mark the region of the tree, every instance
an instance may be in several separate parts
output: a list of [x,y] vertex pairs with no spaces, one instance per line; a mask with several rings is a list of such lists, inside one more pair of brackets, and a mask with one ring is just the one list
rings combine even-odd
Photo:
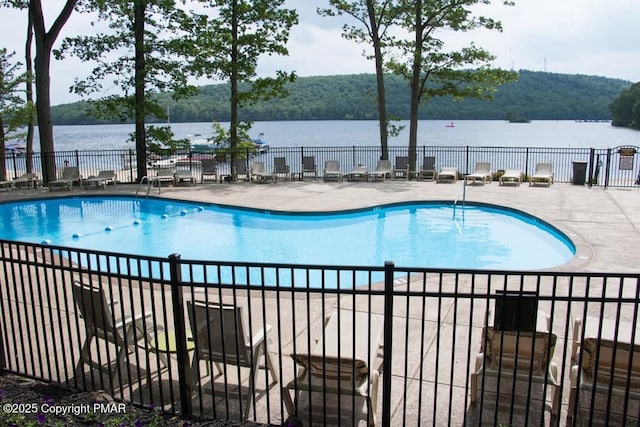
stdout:
[[62,9],[49,30],[46,29],[41,0],[29,0],[29,12],[32,25],[35,43],[35,52],[34,66],[35,74],[36,106],[40,143],[43,176],[43,180],[47,182],[56,178],[54,151],[53,128],[51,119],[50,78],[50,67],[52,50],[56,40],[72,13],[78,0],[66,0]]
[[389,62],[389,68],[395,73],[402,76],[409,82],[411,91],[410,109],[409,154],[411,170],[415,170],[418,124],[420,105],[437,96],[450,96],[456,99],[471,98],[492,98],[496,85],[517,79],[516,73],[494,68],[489,64],[496,58],[485,50],[476,46],[473,42],[459,50],[445,51],[445,42],[437,37],[445,29],[456,31],[469,31],[481,28],[501,31],[501,22],[482,16],[478,17],[472,15],[469,8],[477,4],[489,4],[490,0],[417,0],[405,2],[401,25],[409,33],[409,37],[398,40],[395,45],[397,56]]
[[622,91],[618,97],[614,100],[610,106],[610,108],[612,115],[612,126],[627,127],[634,129],[640,129],[640,83],[636,83],[627,89]]
[[324,16],[333,16],[346,14],[352,17],[358,22],[358,26],[350,25],[344,25],[342,34],[344,38],[361,43],[370,43],[373,49],[373,55],[369,55],[368,59],[374,59],[375,63],[377,92],[377,106],[380,136],[381,154],[381,159],[388,159],[388,143],[389,129],[384,80],[384,49],[394,39],[387,33],[394,24],[399,15],[400,10],[397,1],[391,0],[357,0],[353,1],[337,0],[330,0],[329,2],[333,9],[319,9],[318,13]]
[[194,28],[192,44],[199,50],[197,58],[191,65],[191,71],[197,76],[216,77],[227,80],[230,84],[230,126],[228,134],[232,162],[236,157],[236,149],[241,141],[242,131],[250,129],[251,122],[240,123],[239,110],[241,106],[251,105],[260,100],[267,100],[285,95],[284,84],[295,80],[295,74],[277,70],[275,77],[257,78],[257,66],[259,57],[263,55],[288,55],[286,45],[291,27],[297,23],[297,13],[293,10],[281,8],[285,0],[200,0],[207,6],[215,9],[216,14],[213,18],[201,13]]
[[[123,121],[134,118],[135,122],[135,132],[131,139],[135,139],[138,181],[147,175],[147,150],[156,151],[167,144],[171,150],[188,146],[188,140],[174,140],[170,126],[147,127],[145,121],[150,118],[166,119],[166,112],[152,95],[155,92],[171,92],[174,99],[179,99],[195,93],[195,87],[189,83],[185,64],[190,63],[193,51],[184,38],[191,29],[191,22],[188,14],[179,8],[175,0],[98,0],[85,5],[88,12],[97,12],[100,21],[108,22],[109,31],[88,36],[78,36],[65,39],[56,57],[61,58],[69,51],[84,61],[96,61],[96,66],[88,78],[76,81],[73,90],[83,96],[103,93],[105,81],[112,81],[123,93],[108,95],[89,102],[88,113],[98,118],[118,118]],[[133,88],[133,95],[128,95]]]
[[9,54],[5,48],[1,48],[0,51],[0,180],[6,180],[6,164],[5,159],[6,141],[20,136],[18,132],[28,119],[30,109],[28,105],[22,97],[20,88],[29,77],[26,73],[17,74],[17,70],[23,65],[19,62],[12,64],[10,59],[15,55],[15,51]]

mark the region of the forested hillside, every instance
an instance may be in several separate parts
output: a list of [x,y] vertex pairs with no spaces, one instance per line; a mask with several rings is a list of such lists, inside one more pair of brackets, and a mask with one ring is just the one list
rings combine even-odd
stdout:
[[[522,117],[531,120],[602,120],[611,118],[609,106],[623,90],[631,86],[631,82],[596,76],[556,74],[521,70],[517,81],[500,86],[491,101],[469,99],[458,101],[448,98],[433,98],[421,107],[421,118],[453,120],[476,119],[501,120],[511,116]],[[282,120],[348,120],[376,119],[375,92],[375,76],[371,74],[346,75],[303,77],[288,85],[289,94],[288,98],[262,102],[241,111],[242,119],[257,121]],[[169,112],[171,122],[209,122],[214,120],[222,122],[229,120],[229,84],[202,86],[198,95],[175,104],[166,93],[158,95]],[[395,118],[407,119],[409,110],[409,91],[406,82],[395,76],[390,76],[386,79],[388,110]],[[81,102],[52,107],[54,125],[98,123],[84,113],[85,104]]]

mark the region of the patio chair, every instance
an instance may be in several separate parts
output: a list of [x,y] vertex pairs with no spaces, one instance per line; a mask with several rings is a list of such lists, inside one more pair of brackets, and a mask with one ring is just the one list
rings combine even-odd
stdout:
[[[269,325],[257,331],[252,331],[247,328],[242,307],[228,304],[222,304],[200,301],[187,301],[187,309],[195,346],[191,368],[192,387],[201,381],[199,366],[201,361],[207,362],[207,368],[212,363],[216,365],[219,375],[226,375],[229,368],[225,365],[233,365],[238,367],[238,375],[240,375],[239,367],[244,367],[250,370],[248,381],[248,394],[244,400],[243,419],[247,419],[254,398],[255,386],[258,376],[261,356],[265,358],[265,366],[271,375],[272,383],[278,383],[277,371],[266,346],[267,335],[271,329]],[[247,334],[254,332],[252,337]]]
[[201,159],[201,183],[203,183],[206,177],[214,176],[214,181],[218,182],[217,160],[213,158],[209,159]]
[[156,173],[155,177],[153,177],[151,181],[152,185],[156,185],[160,188],[163,182],[173,184],[175,181],[174,173],[172,169],[158,169]]
[[63,168],[62,175],[60,179],[51,181],[48,184],[49,189],[52,190],[61,188],[65,188],[71,190],[74,183],[78,183],[78,185],[81,185],[81,178],[78,167],[67,166]]
[[570,375],[570,388],[568,414],[569,426],[573,418],[579,393],[588,393],[589,398],[593,397],[593,393],[601,393],[606,400],[609,395],[629,399],[640,400],[640,334],[634,332],[634,323],[626,321],[588,316],[584,324],[580,318],[574,320],[572,351],[571,358],[573,362]]
[[314,156],[303,156],[302,161],[302,176],[303,180],[305,176],[313,174],[314,179],[317,179],[317,167],[316,162]]
[[[102,287],[92,284],[88,284],[75,280],[72,286],[72,293],[79,315],[84,321],[86,336],[80,354],[80,358],[76,367],[76,373],[80,374],[84,363],[108,375],[113,374],[113,369],[104,362],[128,363],[128,354],[143,346],[145,340],[148,344],[152,339],[148,331],[153,328],[153,315],[151,311],[137,314],[133,317],[119,319],[117,315],[122,309],[112,311],[112,306],[118,302],[108,300]],[[116,349],[116,359],[111,359],[102,351],[98,340],[102,340],[107,344],[113,344]],[[97,348],[91,352],[91,343],[95,339]],[[149,380],[150,373],[146,372]]]
[[488,162],[476,162],[474,172],[466,176],[465,177],[465,185],[480,183],[483,185],[487,183],[491,183],[492,179],[491,164]]
[[438,174],[436,183],[440,183],[445,182],[456,183],[458,178],[459,172],[456,167],[443,167]]
[[13,187],[18,188],[27,188],[32,187],[37,188],[40,184],[40,180],[36,173],[24,173],[19,177],[13,180],[12,183]]
[[250,181],[250,171],[247,166],[247,159],[236,159],[233,161],[232,172],[233,180],[236,181],[241,180],[239,179]]
[[287,165],[285,157],[274,157],[274,170],[273,172],[277,179],[279,177],[283,177],[286,181],[291,179],[290,169],[289,165]]
[[348,181],[354,181],[359,180],[364,181],[368,181],[369,174],[368,169],[366,166],[362,165],[357,165],[356,167],[355,165],[347,175],[348,179]]
[[392,176],[394,179],[398,178],[409,179],[409,156],[397,156],[395,162],[394,168],[392,172]]
[[334,160],[326,160],[323,173],[323,177],[324,181],[334,180],[337,181],[342,181],[343,176],[340,169],[340,165],[338,161]]
[[88,178],[83,181],[83,185],[85,189],[91,186],[97,186],[95,187],[102,186],[104,190],[108,184],[113,184],[115,187],[116,181],[115,182],[116,176],[114,170],[101,170],[97,176]]
[[174,174],[174,185],[185,182],[188,182],[194,185],[194,186],[197,185],[197,181],[190,170],[184,169],[178,169]]
[[270,181],[276,184],[276,175],[271,173],[266,172],[265,166],[263,162],[252,162],[250,172],[250,180],[253,182],[259,182],[264,183]]
[[507,169],[499,178],[499,185],[501,186],[507,184],[514,184],[518,186],[522,183],[523,174],[521,170]]
[[537,184],[545,184],[549,187],[553,183],[554,179],[553,174],[553,167],[551,163],[537,163],[535,167],[534,173],[530,176],[529,181],[530,186]]
[[[322,336],[311,352],[297,352],[290,355],[300,368],[295,378],[283,388],[284,401],[289,415],[295,415],[300,392],[309,392],[309,402],[317,401],[327,394],[365,398],[369,424],[375,426],[379,377],[378,365],[381,359],[383,316],[345,309],[336,311],[327,319]],[[293,400],[290,393],[294,394]]]
[[392,173],[391,164],[390,160],[378,160],[375,170],[369,173],[369,177],[374,180],[379,179],[383,181],[387,178],[390,178]]
[[[537,299],[528,298],[515,303],[511,299],[524,297],[520,294],[502,296],[506,298],[502,304],[507,314],[498,313],[499,304],[496,304],[496,315],[493,322],[484,327],[480,351],[476,358],[475,368],[470,377],[471,396],[470,403],[475,406],[478,396],[478,381],[480,375],[497,377],[499,381],[506,379],[511,383],[516,380],[546,384],[551,388],[552,402],[551,414],[557,416],[559,410],[561,395],[558,391],[560,386],[558,366],[552,360],[557,337],[549,331],[550,317],[544,312],[537,309]],[[493,312],[490,310],[486,317],[491,321]],[[535,305],[530,305],[531,300]]]
[[433,181],[437,181],[437,174],[435,161],[435,157],[431,156],[425,156],[423,160],[422,166],[418,174],[418,179],[422,180],[425,179],[429,179]]

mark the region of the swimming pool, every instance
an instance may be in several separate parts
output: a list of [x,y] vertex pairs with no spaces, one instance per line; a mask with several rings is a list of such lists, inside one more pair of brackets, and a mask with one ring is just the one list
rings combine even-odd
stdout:
[[547,224],[532,217],[513,210],[483,205],[470,205],[454,208],[451,204],[429,202],[396,204],[365,209],[332,213],[290,213],[247,209],[150,198],[88,196],[45,199],[0,204],[0,238],[10,240],[142,255],[165,257],[173,253],[180,253],[183,259],[328,265],[381,266],[389,259],[399,266],[437,268],[525,270],[555,267],[568,261],[575,255],[575,247],[566,236]]

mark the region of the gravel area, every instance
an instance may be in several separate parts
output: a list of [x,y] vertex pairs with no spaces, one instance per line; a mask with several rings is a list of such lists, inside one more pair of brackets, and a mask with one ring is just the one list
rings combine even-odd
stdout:
[[[150,409],[141,408],[122,402],[114,400],[106,392],[80,392],[64,385],[42,382],[10,374],[2,374],[0,378],[0,426],[14,426],[18,427],[33,426],[115,426],[120,427],[167,426],[250,427],[267,426],[246,422],[233,422],[210,420],[189,419],[173,415],[166,415]],[[55,414],[54,411],[66,411],[66,414]]]

